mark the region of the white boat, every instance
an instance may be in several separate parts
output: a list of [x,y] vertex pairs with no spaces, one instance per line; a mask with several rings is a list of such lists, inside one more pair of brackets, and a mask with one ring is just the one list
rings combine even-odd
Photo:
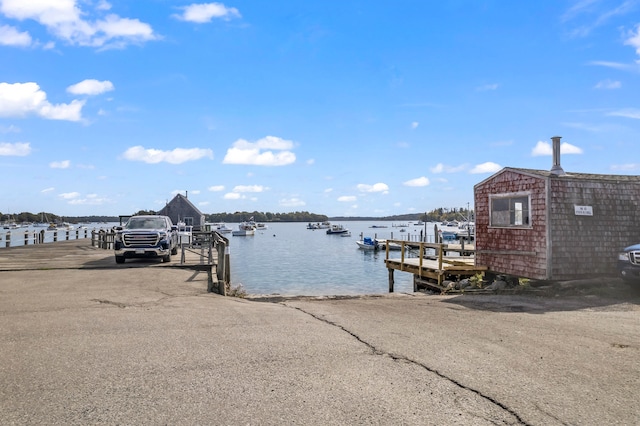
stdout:
[[43,212],[41,215],[40,222],[37,222],[32,225],[35,227],[48,227],[50,222],[47,215]]
[[205,223],[205,229],[208,231],[218,231],[216,232],[223,234],[230,233],[234,230],[232,228],[227,226],[225,223],[221,222],[217,223]]
[[350,231],[342,225],[333,224],[328,230],[327,228],[326,234],[343,234]]
[[391,251],[395,251],[403,249],[402,248],[400,244],[392,242],[388,242],[387,240],[378,240],[378,244],[380,249],[386,249],[386,248],[388,244],[390,252]]
[[438,230],[439,237],[443,240],[456,240],[457,238],[457,231],[451,230]]
[[264,230],[268,229],[268,226],[264,223],[256,223],[255,225],[255,229],[258,230]]
[[323,222],[319,224],[318,229],[330,229],[331,227],[331,223],[327,221],[323,221]]
[[177,224],[178,239],[180,244],[190,244],[192,240],[192,236],[193,226],[185,224],[187,223],[180,221]]
[[255,235],[255,227],[251,224],[247,222],[242,222],[244,223],[239,224],[237,230],[233,230],[232,233],[233,236],[251,236]]
[[364,237],[363,240],[356,241],[356,243],[360,249],[365,250],[377,250],[380,248],[377,240],[373,239],[369,237]]
[[223,234],[232,232],[232,228],[228,227],[225,223],[221,223],[215,230]]

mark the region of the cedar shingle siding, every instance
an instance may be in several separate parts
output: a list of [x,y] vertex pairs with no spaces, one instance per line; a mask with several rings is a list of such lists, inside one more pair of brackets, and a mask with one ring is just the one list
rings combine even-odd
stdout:
[[204,226],[205,218],[204,216],[184,195],[178,194],[160,210],[157,214],[169,216],[174,224],[176,224],[180,221],[184,222],[188,225],[196,227]]
[[[558,177],[547,171],[511,168],[505,168],[474,187],[476,218],[476,263],[487,266],[494,272],[535,279],[568,280],[615,273],[616,254],[622,248],[640,241],[640,176],[622,176],[569,173]],[[495,196],[523,193],[530,195],[530,222],[525,225],[513,227],[490,226],[490,198]],[[576,206],[590,206],[593,212],[592,216],[576,215]]]

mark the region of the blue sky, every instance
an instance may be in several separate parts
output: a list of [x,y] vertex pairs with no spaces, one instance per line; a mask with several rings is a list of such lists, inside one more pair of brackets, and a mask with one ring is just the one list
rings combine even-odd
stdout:
[[381,216],[428,211],[435,208],[473,206],[473,186],[504,167],[551,169],[551,136],[562,136],[562,167],[568,173],[640,174],[640,0],[543,0],[362,1],[358,0],[291,1],[237,0],[221,3],[197,3],[163,0],[0,0],[0,166],[4,182],[0,187],[0,212],[45,211],[65,216],[130,214],[139,210],[158,210],[180,191],[205,213],[245,211],[285,212],[306,211],[333,216]]

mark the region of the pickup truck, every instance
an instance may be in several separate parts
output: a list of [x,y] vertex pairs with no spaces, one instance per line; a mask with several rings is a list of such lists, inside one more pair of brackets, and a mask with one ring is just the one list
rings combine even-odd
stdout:
[[130,217],[124,225],[115,227],[115,239],[114,243],[115,259],[116,263],[120,264],[124,263],[127,258],[138,258],[161,257],[163,262],[171,262],[171,255],[178,254],[178,227],[172,223],[171,219],[167,216],[153,215],[138,215]]
[[640,244],[636,244],[625,248],[618,254],[618,263],[617,261],[618,272],[621,278],[628,282],[640,282]]

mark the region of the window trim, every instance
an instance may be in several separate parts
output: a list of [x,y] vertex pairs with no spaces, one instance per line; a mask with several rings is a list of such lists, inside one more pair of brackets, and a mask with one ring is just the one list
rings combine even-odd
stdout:
[[[532,218],[531,199],[532,191],[520,191],[518,192],[514,192],[494,194],[489,194],[489,227],[492,228],[519,229],[528,229],[532,228]],[[527,197],[528,222],[521,225],[510,224],[506,225],[500,224],[493,224],[493,201],[497,199],[504,199],[521,198],[523,197]]]

